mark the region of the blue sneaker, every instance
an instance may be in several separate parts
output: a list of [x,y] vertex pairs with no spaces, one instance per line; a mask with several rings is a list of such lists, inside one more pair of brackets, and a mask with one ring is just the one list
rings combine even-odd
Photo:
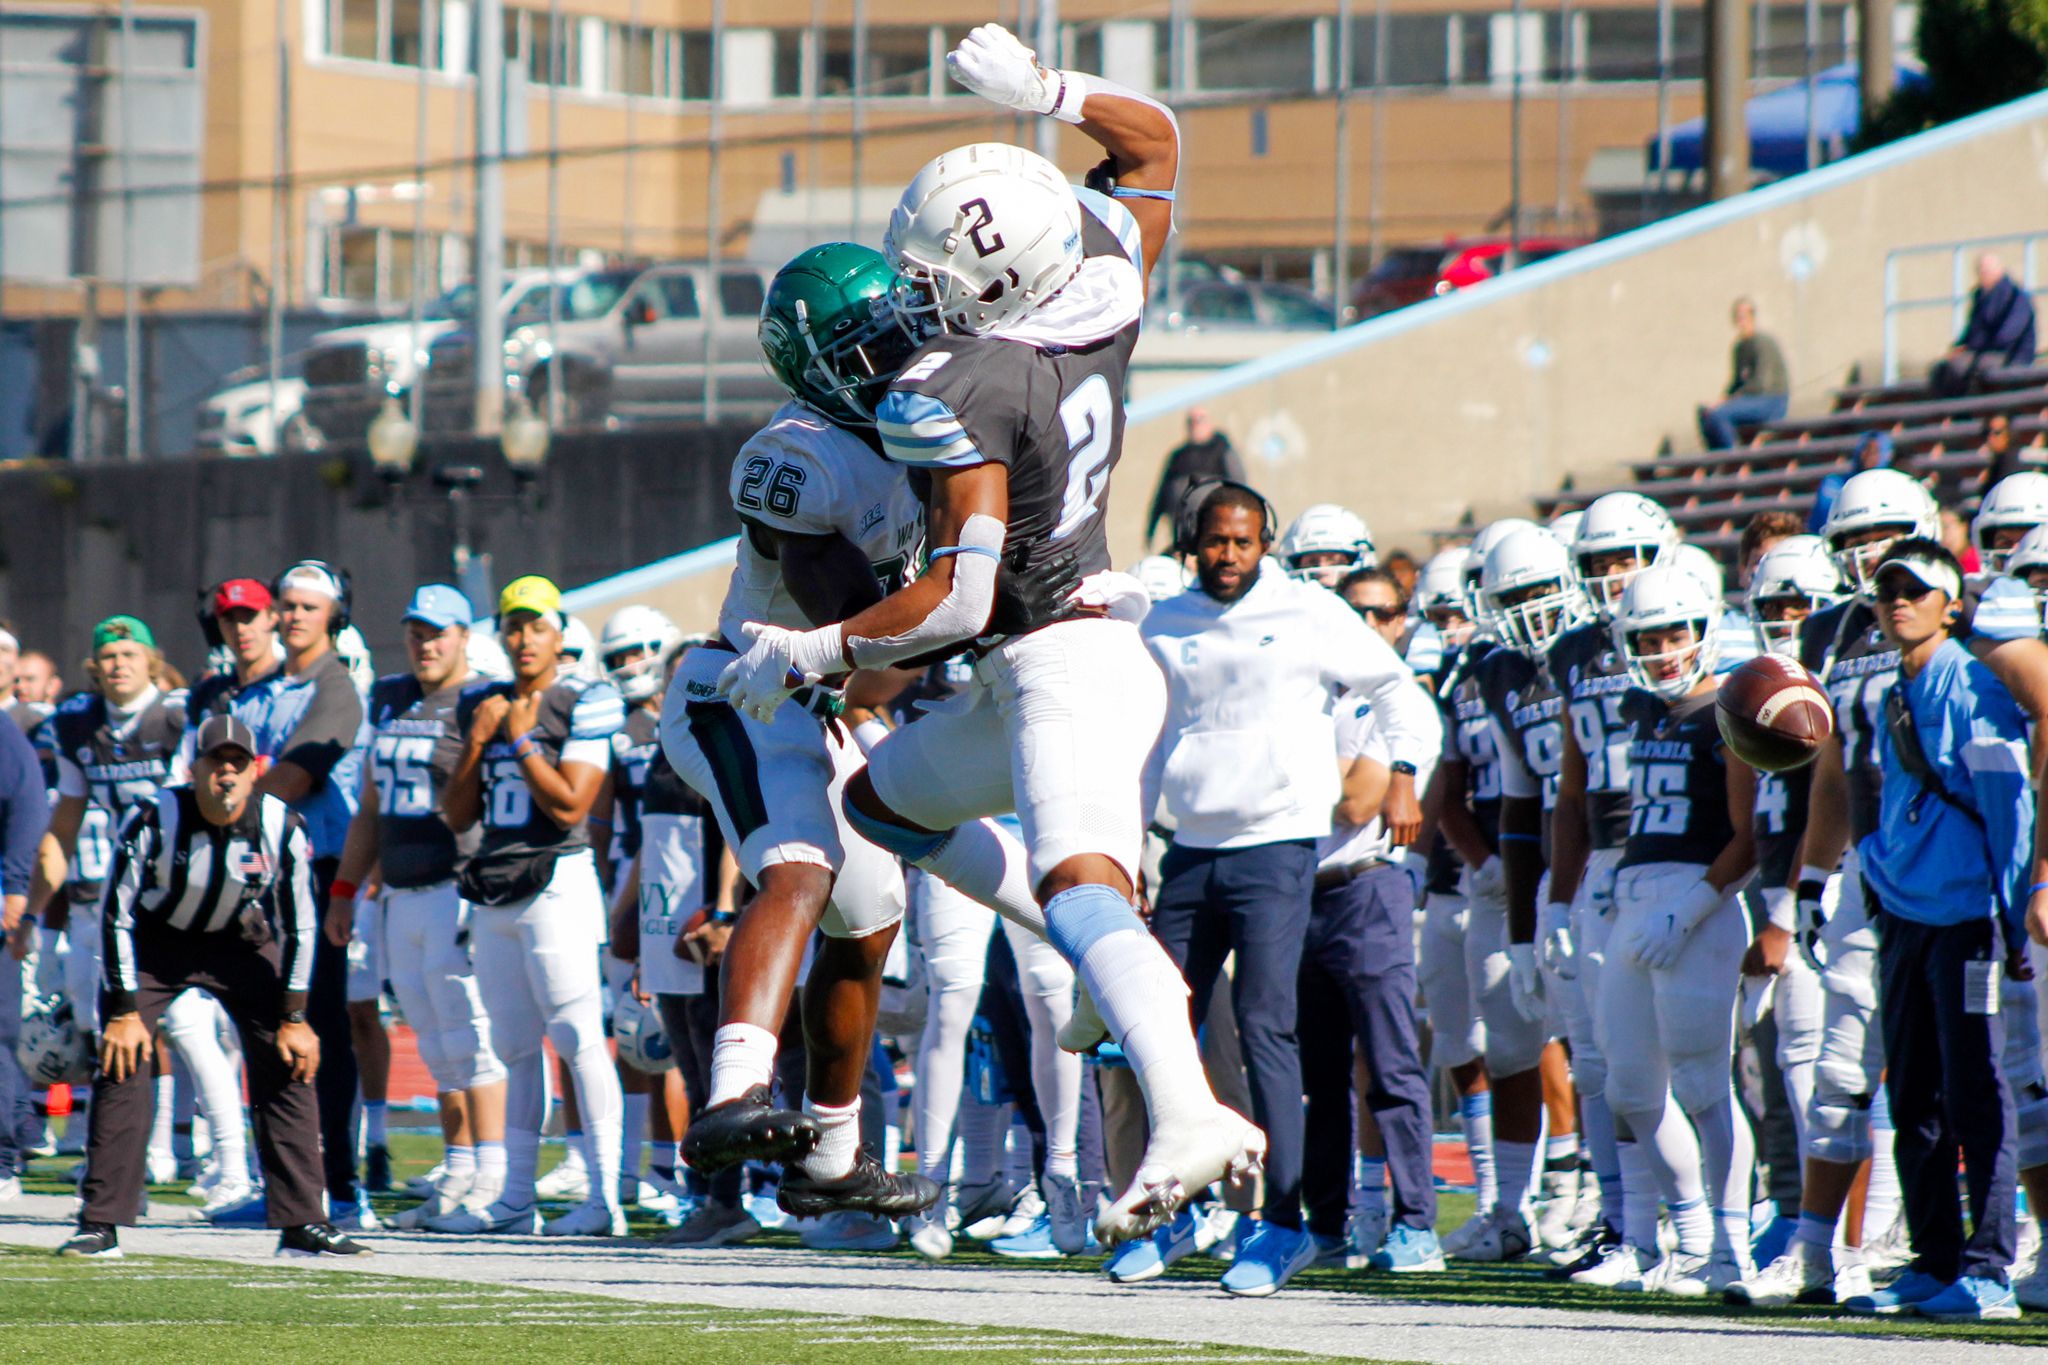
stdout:
[[1987,1278],[1964,1276],[1937,1294],[1920,1302],[1916,1311],[1920,1316],[1940,1322],[1962,1322],[1998,1319],[2017,1319],[2021,1313],[2014,1291],[2008,1286]]
[[1760,1236],[1752,1243],[1751,1254],[1752,1264],[1757,1267],[1766,1267],[1776,1261],[1789,1246],[1798,1226],[1798,1218],[1779,1215],[1773,1219]]
[[1949,1286],[1932,1276],[1916,1270],[1910,1270],[1885,1289],[1868,1294],[1860,1294],[1845,1299],[1840,1306],[1850,1314],[1887,1316],[1911,1313],[1919,1304],[1940,1294]]
[[1348,1238],[1310,1232],[1310,1236],[1314,1244],[1315,1255],[1312,1263],[1316,1265],[1345,1265],[1351,1249]]
[[1446,1260],[1436,1233],[1431,1229],[1417,1228],[1404,1224],[1395,1224],[1389,1231],[1380,1249],[1369,1257],[1367,1263],[1372,1270],[1395,1273],[1440,1272],[1446,1270]]
[[206,1215],[208,1221],[218,1226],[267,1227],[267,1201],[263,1191],[257,1191],[238,1203],[231,1204]]
[[1233,1295],[1252,1297],[1270,1296],[1284,1286],[1297,1272],[1313,1263],[1316,1255],[1316,1244],[1312,1236],[1302,1230],[1284,1228],[1261,1220],[1241,1239],[1232,1265],[1221,1278],[1221,1287]]
[[986,1244],[989,1251],[1006,1258],[1034,1260],[1063,1258],[1063,1253],[1052,1242],[1050,1218],[1042,1213],[1020,1234],[994,1238]]
[[1170,1223],[1154,1232],[1151,1237],[1132,1240],[1119,1246],[1105,1264],[1105,1271],[1113,1282],[1121,1284],[1139,1283],[1159,1276],[1169,1267],[1197,1250],[1202,1215],[1185,1207]]
[[862,1251],[888,1251],[898,1244],[898,1232],[889,1219],[863,1210],[842,1209],[829,1212],[801,1232],[800,1240],[809,1249],[831,1251],[855,1250]]

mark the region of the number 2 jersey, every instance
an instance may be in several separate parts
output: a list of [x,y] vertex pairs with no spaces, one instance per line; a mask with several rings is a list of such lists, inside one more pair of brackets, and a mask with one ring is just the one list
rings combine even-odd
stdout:
[[1100,334],[1090,333],[1080,296],[1090,261],[1105,261],[1104,279],[1143,262],[1138,224],[1119,203],[1094,191],[1080,190],[1084,274],[1067,287],[1076,297],[1056,297],[1025,317],[1018,330],[1057,307],[1069,319],[1066,345],[1047,340],[947,334],[926,342],[914,355],[878,408],[877,427],[889,458],[915,470],[961,469],[996,462],[1008,469],[1008,522],[988,636],[1021,634],[1061,618],[1056,607],[1033,617],[1016,595],[1021,585],[1062,576],[1069,556],[1080,578],[1110,567],[1103,513],[1112,471],[1121,455],[1126,371],[1140,331],[1137,319]]
[[461,852],[461,841],[439,814],[441,795],[463,748],[463,732],[451,728],[464,685],[458,684],[429,694],[411,673],[380,677],[371,689],[368,711],[371,730],[370,759],[378,799],[380,864],[383,883],[401,889],[431,886],[453,878]]
[[749,621],[802,630],[813,626],[786,587],[768,530],[798,535],[840,534],[861,549],[887,593],[915,576],[921,557],[924,510],[905,472],[860,437],[795,402],[785,404],[735,457],[729,491],[742,525],[737,561],[718,621],[727,642],[743,650],[747,643],[740,626]]
[[1800,637],[1801,662],[1821,678],[1834,709],[1841,744],[1853,845],[1876,831],[1879,821],[1882,773],[1877,737],[1884,724],[1882,701],[1898,677],[1899,652],[1883,637],[1871,607],[1854,600],[1812,614],[1802,626]]
[[[501,863],[542,854],[565,854],[580,851],[590,845],[585,821],[564,829],[534,803],[522,766],[502,728],[484,749],[480,763],[482,840],[475,857]],[[611,739],[625,721],[625,705],[610,682],[562,676],[544,691],[532,734],[549,763],[582,762],[602,772],[611,766]],[[479,705],[489,696],[514,697],[513,682],[488,679],[465,688],[454,710],[453,735],[465,741]]]
[[1648,690],[1636,689],[1626,694],[1619,707],[1632,734],[1627,753],[1633,793],[1621,867],[1664,862],[1710,865],[1733,840],[1721,737],[1715,715],[1716,693],[1710,692],[1669,704]]
[[1611,628],[1604,620],[1576,628],[1560,638],[1549,651],[1549,669],[1563,691],[1570,732],[1585,759],[1585,807],[1590,850],[1620,848],[1630,833],[1632,789],[1629,757],[1635,732],[1623,714],[1624,699],[1635,686],[1614,646]]

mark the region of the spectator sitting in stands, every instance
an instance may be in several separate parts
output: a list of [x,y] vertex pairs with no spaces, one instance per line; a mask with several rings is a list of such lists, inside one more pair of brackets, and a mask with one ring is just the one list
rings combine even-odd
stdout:
[[1978,574],[1982,567],[1976,548],[1971,542],[1969,522],[1956,508],[1944,506],[1939,513],[1940,541],[1958,560],[1966,577]]
[[1842,487],[1854,473],[1892,466],[1895,442],[1889,432],[1867,430],[1859,439],[1853,459],[1854,469],[1848,474],[1832,474],[1823,479],[1816,492],[1816,500],[1807,520],[1808,534],[1820,534]]
[[1988,252],[1977,258],[1978,286],[1973,292],[1970,313],[1964,330],[1947,357],[1930,370],[1930,384],[1939,397],[1954,398],[1967,394],[1980,374],[1994,367],[2031,364],[2036,354],[2035,310],[2028,292],[2009,277],[1998,255]]
[[2048,463],[2048,453],[2039,444],[2022,446],[2015,443],[2008,414],[1996,413],[1987,417],[1984,441],[1978,451],[1986,461],[1986,468],[1972,491],[1982,494],[2012,474]]
[[1776,545],[1784,540],[1802,533],[1802,522],[1795,512],[1782,509],[1770,509],[1756,513],[1742,531],[1738,544],[1737,585],[1746,592],[1758,563]]
[[1756,425],[1780,419],[1785,415],[1789,399],[1789,374],[1782,352],[1773,338],[1757,330],[1755,303],[1745,297],[1734,302],[1733,317],[1738,336],[1732,355],[1732,375],[1725,397],[1717,404],[1698,407],[1698,426],[1708,449],[1729,449],[1737,443],[1737,423]]

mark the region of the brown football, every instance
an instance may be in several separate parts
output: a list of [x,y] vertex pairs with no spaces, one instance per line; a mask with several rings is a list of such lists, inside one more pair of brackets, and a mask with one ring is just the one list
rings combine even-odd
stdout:
[[1834,730],[1834,712],[1819,679],[1795,660],[1776,654],[1760,654],[1721,678],[1716,719],[1725,744],[1738,758],[1758,769],[1775,772],[1789,771],[1810,763]]

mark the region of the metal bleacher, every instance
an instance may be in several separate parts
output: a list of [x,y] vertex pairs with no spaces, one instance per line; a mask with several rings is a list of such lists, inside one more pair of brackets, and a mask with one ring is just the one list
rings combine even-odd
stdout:
[[1743,433],[1744,440],[1734,448],[1632,463],[1633,482],[1612,487],[1563,489],[1534,499],[1543,518],[1585,506],[1604,493],[1625,489],[1645,494],[1666,507],[1692,542],[1731,562],[1742,529],[1757,512],[1782,509],[1805,515],[1811,510],[1819,484],[1829,475],[1851,472],[1855,448],[1867,432],[1888,432],[1894,443],[1893,465],[1920,477],[1934,476],[1943,491],[1973,486],[1987,463],[1980,449],[1990,416],[2006,415],[2015,447],[2033,446],[2048,462],[2048,365],[1996,370],[1979,377],[1978,392],[1960,399],[1935,399],[1925,380],[1843,388],[1836,393],[1833,410],[1821,415],[1775,421]]

